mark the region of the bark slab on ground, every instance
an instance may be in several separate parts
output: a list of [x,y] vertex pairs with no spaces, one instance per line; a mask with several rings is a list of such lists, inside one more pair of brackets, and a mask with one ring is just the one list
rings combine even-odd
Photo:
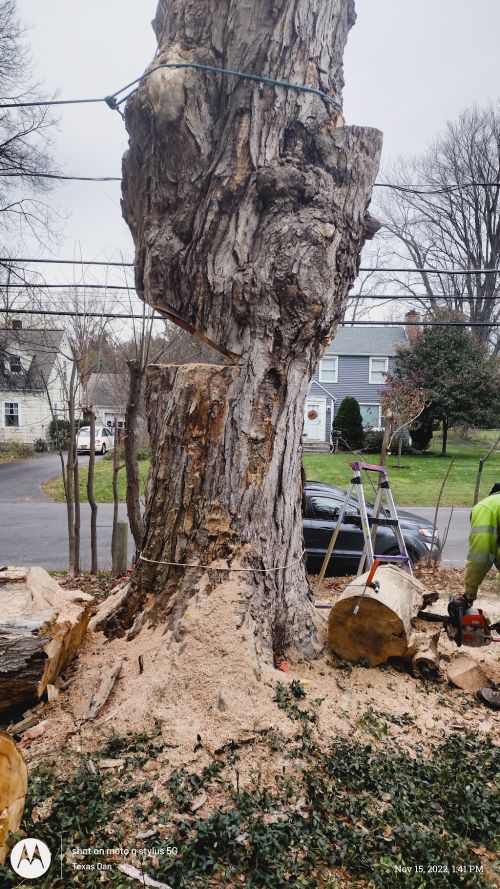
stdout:
[[66,591],[42,568],[7,568],[0,571],[0,712],[41,697],[48,685],[53,683],[61,671],[71,660],[80,646],[87,628],[93,598],[80,590]]
[[[153,453],[142,554],[152,562],[140,562],[131,593],[109,629],[124,631],[149,596],[156,611],[168,616],[173,631],[200,579],[200,574],[158,562],[178,562],[215,567],[222,564],[252,570],[239,575],[238,585],[267,659],[286,648],[306,657],[317,652],[315,619],[302,557],[300,469],[304,403],[313,369],[333,335],[358,268],[361,248],[375,228],[367,210],[379,162],[382,135],[374,129],[345,126],[340,110],[343,81],[342,59],[348,32],[355,20],[353,0],[257,2],[249,5],[232,0],[160,0],[154,25],[159,47],[152,66],[176,62],[209,64],[319,88],[337,104],[312,94],[188,68],[157,70],[144,80],[125,108],[130,147],[123,164],[123,209],[136,245],[136,286],[141,297],[226,357],[227,366],[197,365],[151,369],[148,386],[149,423]],[[207,581],[213,592],[228,576],[210,570]]]

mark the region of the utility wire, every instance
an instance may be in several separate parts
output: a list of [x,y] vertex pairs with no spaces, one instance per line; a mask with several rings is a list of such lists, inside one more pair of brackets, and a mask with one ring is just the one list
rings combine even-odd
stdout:
[[[374,320],[372,321],[344,321],[339,325],[343,327],[360,326],[405,327],[409,326],[424,327],[466,327],[493,328],[500,327],[500,322],[487,323],[483,322],[415,321],[392,322],[388,321]],[[79,312],[54,310],[14,309],[0,308],[0,314],[44,316],[109,318],[126,319],[143,319],[145,315],[119,314],[104,312]],[[162,314],[149,316],[156,320],[167,320]]]
[[[394,183],[382,182],[378,182],[374,183],[374,188],[386,188],[417,195],[437,195],[455,191],[463,190],[472,187],[500,187],[500,182],[478,181],[472,181],[467,183],[447,185],[439,189],[433,189],[424,185],[411,185],[405,186]],[[69,175],[54,173],[40,173],[36,172],[26,173],[1,171],[0,178],[43,178],[55,180],[93,182],[121,182],[123,177],[103,176],[87,176]]]
[[[369,267],[360,267],[359,272],[372,272],[384,273],[388,272],[397,273],[421,273],[454,276],[464,276],[482,274],[500,274],[500,268],[456,269],[435,269],[427,267],[415,268]],[[13,267],[18,263],[69,265],[133,268],[135,263],[129,262],[121,262],[74,260],[64,259],[42,258],[36,258],[0,257],[0,264],[9,265]]]
[[26,290],[39,289],[44,290],[57,289],[80,290],[110,290],[127,291],[133,294],[135,291],[133,287],[128,287],[124,285],[104,284],[73,284],[69,282],[61,284],[27,283],[11,283],[4,285],[0,283],[0,290]]
[[0,108],[46,107],[55,106],[93,104],[105,104],[113,110],[119,111],[119,107],[134,93],[130,93],[119,99],[120,95],[133,87],[137,86],[157,71],[161,69],[191,69],[204,71],[256,82],[263,84],[315,95],[337,108],[341,109],[339,102],[331,96],[316,88],[305,85],[272,78],[261,75],[206,64],[185,62],[162,63],[155,66],[111,95],[99,98],[42,100],[25,102],[8,101],[0,104]]
[[163,321],[167,320],[164,315],[154,314],[150,315],[125,313],[123,314],[104,312],[66,311],[57,310],[4,308],[0,306],[0,314],[19,315],[46,316],[69,317],[96,318],[113,318],[129,320],[130,319],[144,320],[144,318]]
[[36,173],[27,172],[23,173],[19,172],[2,172],[0,174],[0,178],[21,178],[25,179],[40,178],[56,180],[94,182],[121,182],[123,178],[119,177],[99,176],[101,177],[89,176],[81,176],[50,173]]
[[374,183],[374,187],[379,188],[387,188],[405,193],[424,196],[427,195],[439,195],[462,190],[472,187],[500,187],[500,181],[470,181],[470,182],[459,184],[452,184],[436,188],[429,186],[417,184],[418,185],[403,185],[392,183],[378,182]]
[[14,266],[18,263],[51,264],[62,265],[99,266],[103,267],[107,266],[112,267],[127,267],[134,268],[134,263],[102,261],[90,260],[92,261],[46,258],[22,258],[0,257],[0,264],[10,265]]
[[[109,284],[104,283],[100,284],[93,283],[89,284],[56,283],[25,282],[21,283],[0,284],[0,290],[30,290],[34,289],[49,290],[68,289],[66,290],[127,291],[133,295],[137,292],[133,286]],[[347,299],[368,300],[403,301],[422,300],[426,301],[445,300],[469,301],[470,297],[450,294],[371,294],[364,293],[360,294],[349,294]],[[476,301],[500,301],[500,294],[496,296],[482,296],[471,297]]]

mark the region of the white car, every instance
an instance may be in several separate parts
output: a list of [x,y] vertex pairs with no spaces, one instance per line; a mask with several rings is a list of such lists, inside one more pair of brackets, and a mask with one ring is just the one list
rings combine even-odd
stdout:
[[[114,436],[112,431],[105,427],[96,426],[95,433],[95,453],[104,455],[109,450],[113,449],[114,445]],[[90,452],[90,426],[85,426],[80,429],[77,439],[77,453]]]

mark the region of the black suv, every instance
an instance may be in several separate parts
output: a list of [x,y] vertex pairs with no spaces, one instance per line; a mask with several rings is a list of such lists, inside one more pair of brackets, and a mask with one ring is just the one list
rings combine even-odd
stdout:
[[[320,569],[347,493],[343,490],[320,482],[308,481],[305,489],[306,507],[303,519],[304,542],[307,555],[307,566],[309,573],[317,573]],[[354,499],[349,502],[347,513],[335,545],[328,568],[327,575],[346,575],[356,573],[363,548],[364,541],[359,519],[358,503]],[[410,559],[414,562],[430,553],[432,540],[433,526],[429,521],[412,513],[402,510],[398,510],[400,525]],[[376,555],[398,555],[399,551],[395,534],[391,527],[380,527],[377,534],[374,550]],[[441,544],[437,530],[432,547],[432,556],[435,561],[441,558]],[[373,504],[367,503],[368,516],[373,515]]]

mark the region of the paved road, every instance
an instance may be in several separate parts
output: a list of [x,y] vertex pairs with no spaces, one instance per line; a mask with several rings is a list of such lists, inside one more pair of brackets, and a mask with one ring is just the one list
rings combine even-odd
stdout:
[[[35,459],[8,464],[0,464],[0,564],[41,565],[49,570],[64,570],[67,566],[67,533],[65,504],[54,503],[41,491],[41,483],[60,474],[59,456],[50,454]],[[454,508],[446,546],[443,555],[443,566],[448,567],[464,567],[467,549],[470,508]],[[100,504],[98,514],[99,556],[101,568],[109,568],[111,563],[112,504]],[[87,504],[82,504],[82,567],[88,567],[90,563],[90,511]],[[447,507],[439,511],[438,526],[443,539],[449,521],[451,509]],[[408,507],[413,512],[433,522],[434,507]],[[120,517],[126,519],[126,511],[123,503],[120,507]],[[133,554],[133,544],[131,536],[129,542],[129,554]],[[88,455],[80,458],[81,465],[88,462]]]
[[[446,543],[443,553],[442,561],[443,567],[461,568],[465,566],[468,544],[471,508],[454,507]],[[443,540],[450,520],[451,507],[442,507],[438,515],[438,528],[440,532],[441,540]],[[430,522],[434,521],[435,507],[413,507],[405,507],[410,511],[427,518]]]
[[[58,454],[49,454],[28,460],[7,464],[0,464],[0,565],[40,565],[49,570],[66,570],[68,557],[66,507],[65,503],[54,503],[41,489],[42,483],[61,474],[60,460]],[[99,504],[97,521],[100,569],[111,568],[112,504]],[[82,504],[81,531],[81,545],[82,565],[84,569],[90,567],[90,509],[88,504]],[[120,518],[126,519],[125,504],[120,504]],[[88,464],[88,455],[79,458],[80,465]],[[129,537],[129,557],[133,552],[133,540]]]

